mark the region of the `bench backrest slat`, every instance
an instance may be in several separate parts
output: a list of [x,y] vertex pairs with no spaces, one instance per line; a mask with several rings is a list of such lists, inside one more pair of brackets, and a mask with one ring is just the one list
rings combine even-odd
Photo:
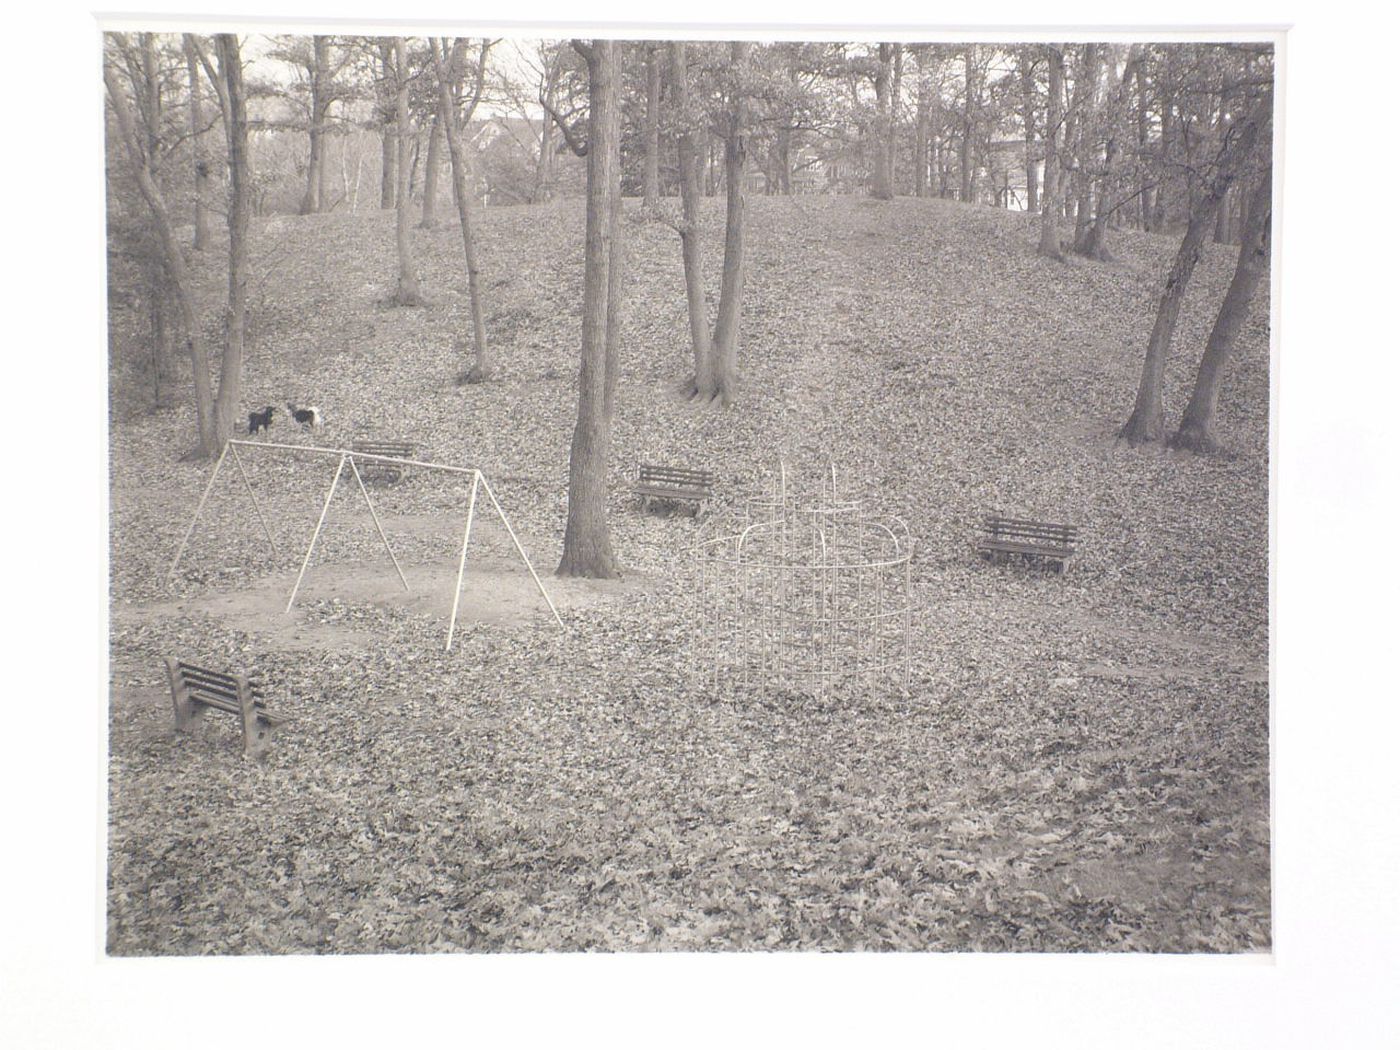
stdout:
[[998,537],[1054,540],[1067,543],[1076,539],[1078,527],[1064,524],[1032,522],[1023,520],[989,517],[984,520],[984,530]]
[[397,456],[405,459],[413,456],[416,450],[416,445],[405,442],[373,442],[356,440],[352,444],[352,451],[368,455]]
[[[188,688],[207,692],[212,695],[223,696],[236,700],[238,696],[238,684],[236,676],[208,670],[181,662],[177,665],[182,680]],[[261,681],[253,680],[248,683],[255,701],[261,703],[264,695],[264,689]]]
[[639,468],[639,480],[644,483],[651,482],[674,482],[696,486],[708,486],[712,484],[713,476],[710,471],[690,468],[671,467],[652,464],[642,464]]

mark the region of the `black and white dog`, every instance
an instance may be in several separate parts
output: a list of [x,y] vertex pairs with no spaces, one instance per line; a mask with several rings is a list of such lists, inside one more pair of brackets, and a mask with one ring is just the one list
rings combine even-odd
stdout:
[[294,421],[303,428],[319,429],[323,424],[322,416],[318,408],[314,406],[299,408],[293,403],[287,403],[288,410]]
[[275,410],[273,406],[266,406],[262,410],[248,413],[248,431],[250,435],[256,434],[259,430],[270,430]]

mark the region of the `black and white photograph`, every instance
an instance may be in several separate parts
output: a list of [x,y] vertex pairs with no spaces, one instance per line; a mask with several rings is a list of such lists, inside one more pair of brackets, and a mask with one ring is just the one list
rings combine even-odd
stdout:
[[[218,959],[328,967],[327,957],[550,974],[601,955],[654,976],[669,966],[795,966],[818,957],[947,968],[1014,958],[1108,991],[1127,957],[1249,985],[1279,976],[1282,916],[1303,898],[1280,887],[1279,840],[1305,789],[1279,790],[1280,343],[1287,344],[1289,28],[1279,23],[1120,29],[1043,19],[1018,29],[863,25],[852,8],[846,28],[605,22],[379,21],[92,15],[94,42],[66,67],[88,109],[93,258],[104,346],[69,356],[101,389],[103,595],[102,638],[59,632],[45,675],[62,677],[63,650],[101,649],[102,696],[68,711],[99,749],[93,956],[111,983],[193,971],[209,1016],[221,1011]],[[1330,479],[1349,574],[1388,560],[1385,517],[1368,502],[1374,450]],[[1363,226],[1392,209],[1375,145],[1337,137],[1336,223]],[[1306,840],[1343,873],[1394,869],[1394,836]],[[55,402],[24,459],[63,461],[43,445],[69,409]],[[1307,708],[1334,702],[1308,675]]]

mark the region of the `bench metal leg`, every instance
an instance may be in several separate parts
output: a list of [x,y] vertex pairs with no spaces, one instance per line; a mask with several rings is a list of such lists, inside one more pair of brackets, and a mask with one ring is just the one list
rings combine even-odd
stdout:
[[172,698],[177,733],[187,731],[191,726],[204,712],[204,705],[195,703],[191,698],[178,670],[178,661],[173,658],[167,658],[166,663]]
[[252,689],[245,675],[239,674],[237,678],[237,690],[239,699],[245,756],[256,759],[261,758],[265,753],[271,737],[271,726],[259,719],[252,695]]

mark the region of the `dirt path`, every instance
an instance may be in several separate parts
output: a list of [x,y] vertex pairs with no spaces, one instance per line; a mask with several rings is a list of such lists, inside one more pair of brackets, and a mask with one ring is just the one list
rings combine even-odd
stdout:
[[[440,619],[445,633],[449,620],[458,565],[455,558],[402,566],[408,590],[390,565],[381,558],[370,564],[348,562],[313,564],[308,570],[290,613],[285,608],[297,575],[293,570],[260,577],[243,587],[219,589],[192,598],[113,605],[113,626],[195,615],[210,615],[233,629],[267,635],[274,646],[289,649],[334,649],[373,641],[373,632],[310,615],[308,610],[325,601],[390,609]],[[458,623],[518,624],[551,615],[537,585],[520,561],[472,555],[469,559],[458,611]],[[648,590],[654,581],[644,575],[630,574],[626,579],[603,581],[541,577],[541,583],[562,616],[625,594]]]

